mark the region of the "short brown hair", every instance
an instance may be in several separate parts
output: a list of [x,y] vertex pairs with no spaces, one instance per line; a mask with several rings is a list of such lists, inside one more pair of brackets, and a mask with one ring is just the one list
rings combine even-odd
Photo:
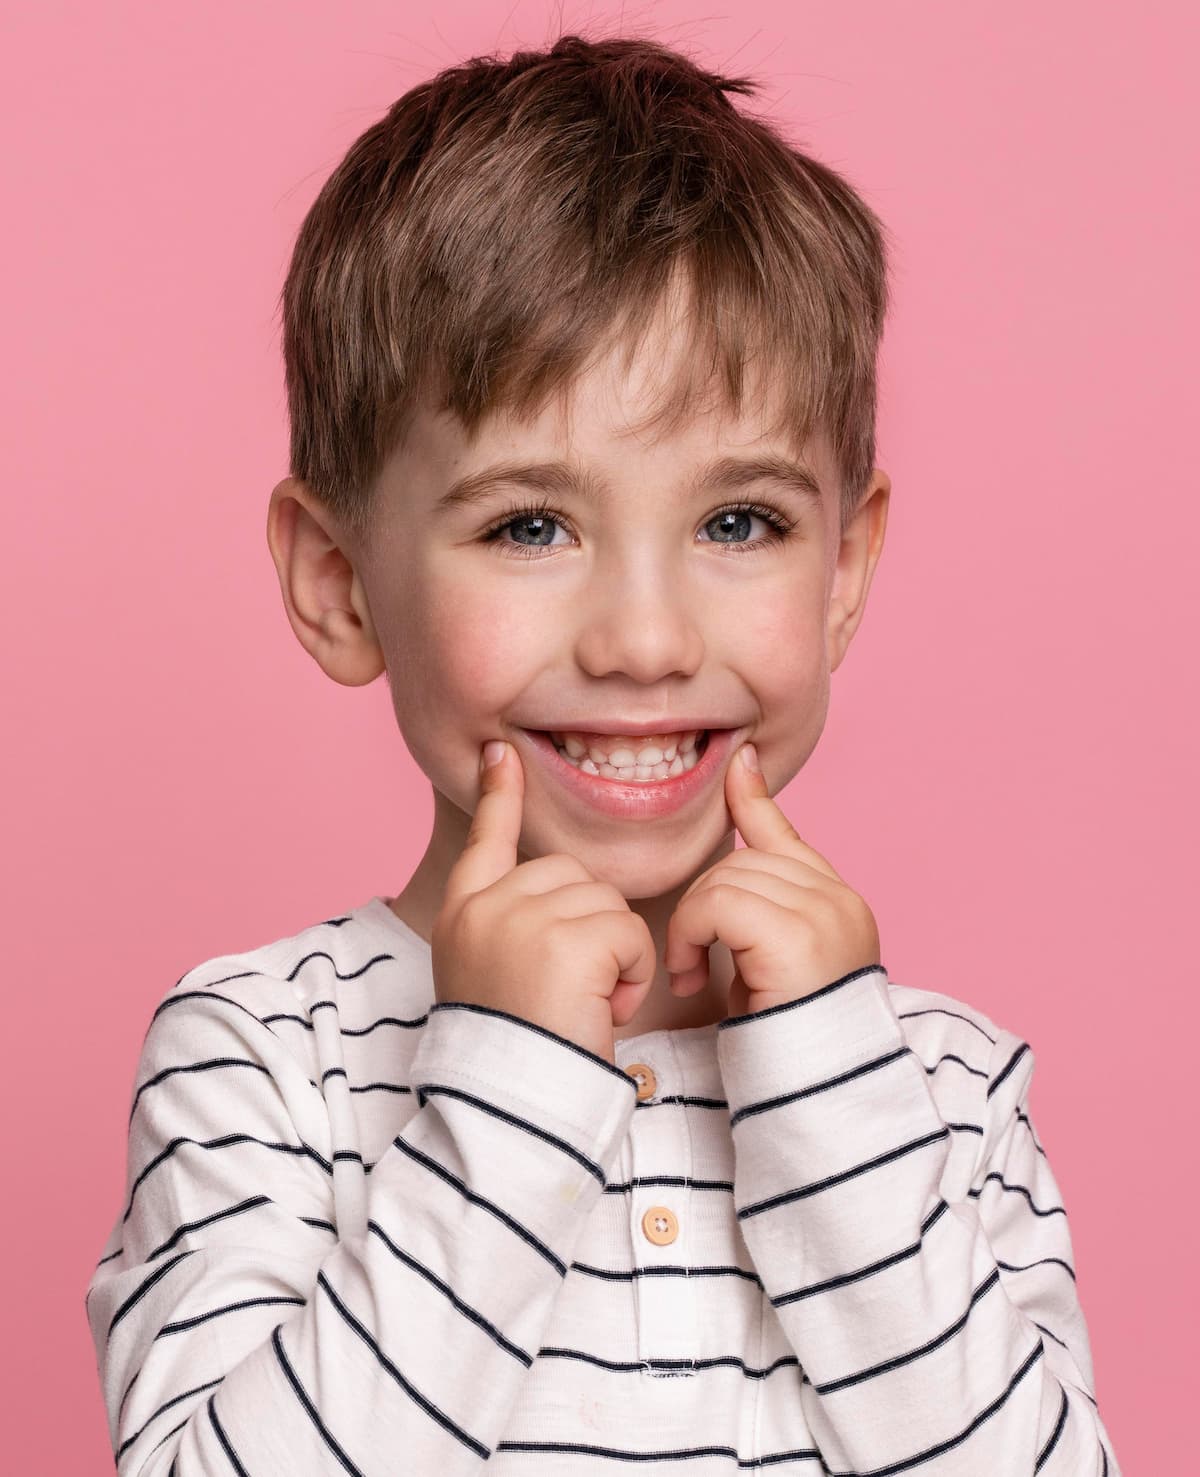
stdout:
[[[668,288],[681,279],[691,287],[690,342],[681,362],[721,371],[726,397],[739,413],[748,361],[772,368],[784,403],[782,428],[799,447],[818,426],[827,430],[838,467],[843,528],[869,483],[875,455],[876,358],[888,301],[885,227],[843,177],[788,144],[770,124],[736,109],[725,94],[753,92],[759,83],[715,74],[653,40],[567,35],[545,50],[473,58],[411,89],[358,138],[324,185],[301,225],[282,292],[283,342],[290,423],[290,470],[353,536],[367,535],[377,479],[419,402],[453,411],[471,436],[488,413],[504,408],[521,418],[570,387],[594,348],[612,333],[637,341]],[[653,419],[674,426],[692,409],[691,372]]]

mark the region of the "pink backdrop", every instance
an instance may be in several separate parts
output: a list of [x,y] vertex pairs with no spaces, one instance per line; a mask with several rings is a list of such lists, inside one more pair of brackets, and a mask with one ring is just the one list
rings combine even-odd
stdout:
[[[1195,400],[1197,190],[1194,8],[1178,4],[782,3],[748,0],[729,18],[667,4],[624,12],[624,26],[687,48],[712,66],[765,79],[758,105],[860,188],[896,236],[895,305],[884,345],[878,459],[894,481],[888,539],[864,623],[834,683],[831,717],[817,753],[780,799],[794,823],[873,906],[892,978],[965,998],[1032,1042],[1039,1063],[1032,1108],[1069,1212],[1103,1415],[1126,1474],[1178,1469],[1194,1382],[1196,1176],[1193,1049],[1200,1020],[1189,960],[1196,818],[1196,478],[1190,430]],[[389,3],[58,4],[6,8],[3,53],[6,523],[6,973],[7,1275],[2,1390],[16,1401],[3,1455],[7,1471],[55,1476],[112,1470],[83,1293],[123,1197],[124,1134],[140,1043],[160,994],[198,961],[277,938],[404,883],[428,836],[429,788],[398,739],[383,680],[363,690],[332,685],[288,627],[264,536],[268,494],[286,468],[285,404],[275,302],[302,214],[350,141],[409,86],[467,55],[542,43],[563,28],[623,28],[618,7],[517,3],[503,23],[495,6],[443,0],[433,14]]]

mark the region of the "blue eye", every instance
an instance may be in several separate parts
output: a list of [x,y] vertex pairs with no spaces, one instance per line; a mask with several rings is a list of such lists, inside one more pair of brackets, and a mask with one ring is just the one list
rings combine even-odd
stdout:
[[[534,505],[510,508],[479,537],[481,542],[498,544],[505,556],[522,558],[539,557],[537,550],[553,547],[549,540],[525,544],[504,540],[499,536],[512,526],[535,530],[535,538],[547,533],[552,540],[554,525],[565,527],[565,520],[543,499]],[[772,507],[750,502],[741,502],[720,509],[709,517],[703,526],[707,529],[714,524],[725,525],[724,532],[733,532],[751,515],[757,516],[767,524],[770,531],[765,537],[747,542],[733,541],[711,537],[705,541],[725,546],[738,552],[753,552],[784,542],[793,531],[796,523]]]

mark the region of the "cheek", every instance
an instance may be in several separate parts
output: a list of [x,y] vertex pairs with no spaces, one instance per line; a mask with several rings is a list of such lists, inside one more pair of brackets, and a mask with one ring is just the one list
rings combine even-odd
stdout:
[[544,651],[544,632],[541,637],[531,611],[523,603],[495,590],[483,590],[466,582],[451,594],[429,592],[410,601],[397,633],[398,667],[413,690],[423,693],[428,707],[446,713],[492,715],[509,704],[522,689]]
[[826,657],[824,613],[819,593],[797,579],[790,588],[783,586],[764,592],[756,598],[739,605],[736,615],[737,644],[747,671],[753,670],[757,684],[773,692],[784,692],[819,679]]
[[760,730],[762,746],[774,750],[777,760],[783,762],[790,778],[805,763],[818,742],[828,712],[830,686],[821,591],[798,581],[790,588],[769,592],[739,611],[737,623],[739,655],[731,659],[754,694],[764,719]]

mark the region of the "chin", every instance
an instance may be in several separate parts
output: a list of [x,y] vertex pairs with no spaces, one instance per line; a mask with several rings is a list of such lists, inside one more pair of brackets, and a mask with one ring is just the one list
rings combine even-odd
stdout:
[[573,852],[597,880],[613,886],[629,901],[659,897],[688,886],[702,869],[702,865],[690,865],[678,846],[641,849],[635,842],[624,856],[605,847],[603,852],[593,851],[585,846]]

